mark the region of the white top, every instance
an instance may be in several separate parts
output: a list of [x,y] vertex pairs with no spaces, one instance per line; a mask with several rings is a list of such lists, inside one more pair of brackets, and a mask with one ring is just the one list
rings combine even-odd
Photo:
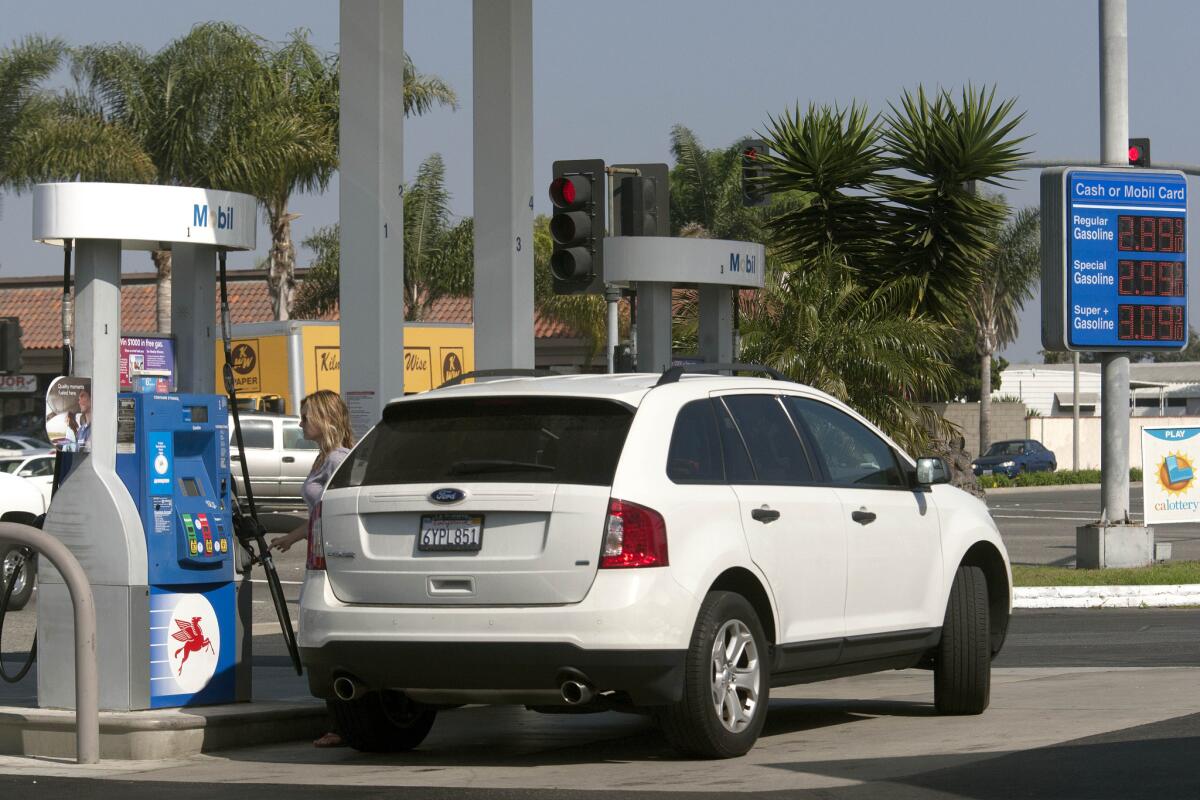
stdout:
[[319,469],[315,466],[303,483],[302,492],[310,517],[321,497],[325,488],[335,471],[344,461],[350,450],[344,447],[339,447],[328,454]]

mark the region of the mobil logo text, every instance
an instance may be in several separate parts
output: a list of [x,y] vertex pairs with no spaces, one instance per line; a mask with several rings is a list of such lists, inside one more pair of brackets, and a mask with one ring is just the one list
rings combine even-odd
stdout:
[[756,272],[757,268],[757,259],[755,254],[730,253],[728,271],[731,273],[741,273],[752,274]]
[[193,204],[193,214],[192,227],[214,227],[218,230],[232,230],[234,226],[234,206],[218,206],[213,214],[210,214],[209,204]]

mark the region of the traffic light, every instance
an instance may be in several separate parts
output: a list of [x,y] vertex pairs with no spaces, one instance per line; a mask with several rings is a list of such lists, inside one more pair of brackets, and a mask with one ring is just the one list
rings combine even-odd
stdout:
[[638,170],[638,175],[614,173],[614,177],[619,177],[614,196],[614,215],[613,234],[623,236],[670,236],[669,201],[669,169],[665,163],[627,164],[613,165],[613,169]]
[[555,294],[574,294],[603,291],[603,244],[605,232],[605,165],[601,159],[554,161],[553,178],[549,191],[554,210],[549,224],[553,247],[550,263]]
[[22,354],[21,331],[19,318],[13,317],[0,318],[0,373],[16,373],[20,371],[22,364]]
[[741,146],[742,184],[743,206],[760,206],[765,205],[769,202],[769,198],[762,184],[765,174],[765,165],[761,159],[763,155],[769,154],[769,146],[765,141],[758,139],[746,139]]
[[1141,167],[1149,167],[1151,163],[1150,160],[1150,138],[1128,138],[1128,158],[1130,166]]

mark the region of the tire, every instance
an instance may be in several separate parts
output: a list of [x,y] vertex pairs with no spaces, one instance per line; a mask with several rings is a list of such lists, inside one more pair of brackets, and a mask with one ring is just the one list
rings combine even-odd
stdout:
[[770,680],[769,654],[767,641],[756,613],[748,601],[739,594],[717,591],[709,594],[702,603],[686,657],[683,696],[679,702],[655,710],[655,717],[667,741],[683,754],[705,758],[728,758],[743,755],[752,748],[760,734],[766,717]]
[[[25,560],[8,602],[7,611],[18,611],[24,608],[32,597],[36,578],[36,557]],[[18,564],[23,560],[20,547],[11,546],[6,548],[0,548],[3,555],[0,559],[0,591],[6,591]],[[0,595],[0,601],[4,596]]]
[[426,738],[436,717],[437,709],[410,700],[401,692],[395,691],[367,692],[357,700],[345,701],[336,698],[327,700],[327,706],[334,720],[337,731],[350,747],[363,752],[400,752],[414,749]]
[[980,714],[988,707],[990,698],[990,673],[991,669],[988,594],[985,576],[981,568],[973,566],[960,566],[956,573],[948,603],[940,642],[937,649],[934,666],[935,706],[938,713],[948,715]]

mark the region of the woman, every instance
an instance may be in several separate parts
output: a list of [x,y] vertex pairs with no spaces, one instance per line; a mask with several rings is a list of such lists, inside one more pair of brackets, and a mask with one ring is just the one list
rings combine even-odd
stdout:
[[354,443],[348,410],[338,393],[328,390],[321,390],[306,396],[301,403],[301,431],[305,438],[318,444],[319,453],[308,476],[303,484],[302,491],[307,507],[309,520],[285,535],[274,539],[270,547],[284,553],[295,543],[307,537],[314,510],[329,480],[348,454]]
[[[271,542],[271,548],[284,553],[295,543],[307,537],[313,513],[330,478],[345,459],[354,443],[348,410],[338,393],[328,390],[321,390],[306,396],[301,403],[301,429],[305,438],[318,444],[320,451],[303,486],[303,494],[308,510],[309,520],[284,536],[278,537]],[[314,740],[316,747],[337,747],[343,745],[343,739],[337,732],[331,731]]]

